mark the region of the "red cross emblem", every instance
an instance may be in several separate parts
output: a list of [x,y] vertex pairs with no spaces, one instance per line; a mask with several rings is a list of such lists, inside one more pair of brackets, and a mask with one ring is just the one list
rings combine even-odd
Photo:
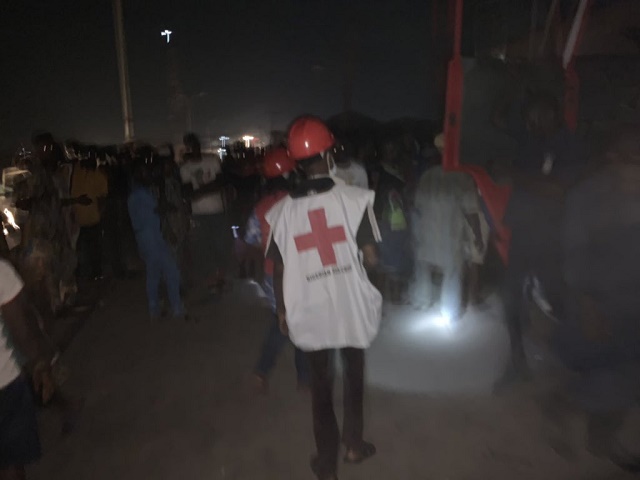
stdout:
[[313,249],[317,249],[323,266],[325,267],[338,264],[333,245],[337,243],[346,242],[347,240],[344,228],[341,226],[328,227],[325,208],[308,211],[308,216],[311,227],[311,232],[294,238],[297,250],[300,252]]

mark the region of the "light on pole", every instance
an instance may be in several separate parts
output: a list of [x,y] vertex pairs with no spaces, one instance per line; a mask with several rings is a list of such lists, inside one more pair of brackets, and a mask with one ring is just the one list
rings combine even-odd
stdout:
[[170,42],[170,37],[173,32],[167,29],[165,29],[165,30],[161,32],[161,36],[166,36],[166,39],[168,45]]

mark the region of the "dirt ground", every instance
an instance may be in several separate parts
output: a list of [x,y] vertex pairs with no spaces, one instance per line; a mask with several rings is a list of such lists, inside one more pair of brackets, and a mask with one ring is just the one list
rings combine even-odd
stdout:
[[[174,479],[211,480],[312,479],[307,461],[314,450],[308,394],[296,392],[292,349],[287,349],[272,376],[269,396],[256,396],[251,389],[250,373],[270,317],[251,282],[237,282],[233,291],[219,299],[193,306],[198,323],[165,322],[153,325],[147,321],[142,281],[138,279],[112,284],[102,307],[93,314],[62,357],[71,375],[65,387],[70,393],[85,396],[85,407],[74,432],[62,436],[59,416],[49,409],[41,413],[41,428],[45,453],[40,463],[28,469],[30,480]],[[531,384],[499,397],[490,396],[489,387],[502,362],[506,340],[498,321],[486,320],[481,328],[468,330],[459,341],[427,341],[421,329],[408,328],[410,315],[388,308],[379,337],[369,354],[365,436],[377,444],[378,455],[363,465],[341,467],[340,478],[350,480],[405,479],[409,480],[616,479],[635,478],[621,474],[613,464],[591,458],[583,447],[584,423],[579,416],[561,414],[567,427],[560,438],[542,414],[540,404],[553,381],[544,376]]]

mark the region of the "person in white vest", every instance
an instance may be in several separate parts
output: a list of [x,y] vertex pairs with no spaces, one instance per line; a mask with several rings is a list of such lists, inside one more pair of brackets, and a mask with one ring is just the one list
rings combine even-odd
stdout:
[[[320,480],[336,480],[340,438],[346,447],[345,463],[359,463],[375,454],[375,446],[363,440],[364,351],[376,336],[381,318],[382,297],[369,280],[367,270],[374,268],[377,262],[377,244],[381,238],[373,212],[374,192],[334,182],[335,164],[331,152],[335,139],[322,121],[314,117],[304,116],[293,122],[288,135],[288,151],[305,177],[298,187],[273,207],[265,216],[271,230],[267,255],[275,263],[274,282],[278,316],[283,332],[288,332],[293,343],[306,353],[310,370],[313,420],[317,452],[311,463],[312,470]],[[333,407],[333,350],[341,353],[344,373],[344,420],[341,438]]]
[[[0,480],[26,480],[25,466],[38,460],[42,456],[33,393],[36,393],[43,404],[49,403],[54,394],[55,387],[50,367],[54,356],[53,350],[43,335],[37,323],[32,305],[27,297],[23,282],[11,264],[4,259],[0,259]],[[28,373],[30,378],[23,374],[22,370]]]

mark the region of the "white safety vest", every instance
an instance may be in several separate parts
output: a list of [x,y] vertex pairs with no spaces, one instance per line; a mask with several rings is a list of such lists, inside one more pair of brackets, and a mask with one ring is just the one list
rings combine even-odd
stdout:
[[347,347],[366,348],[376,336],[381,318],[382,297],[368,279],[356,240],[356,236],[364,214],[368,215],[376,240],[380,242],[380,235],[373,212],[374,192],[344,185],[336,185],[329,191],[300,198],[285,197],[267,213],[266,219],[271,228],[271,240],[275,242],[282,256],[284,265],[284,299],[290,336],[294,344],[305,351]]

